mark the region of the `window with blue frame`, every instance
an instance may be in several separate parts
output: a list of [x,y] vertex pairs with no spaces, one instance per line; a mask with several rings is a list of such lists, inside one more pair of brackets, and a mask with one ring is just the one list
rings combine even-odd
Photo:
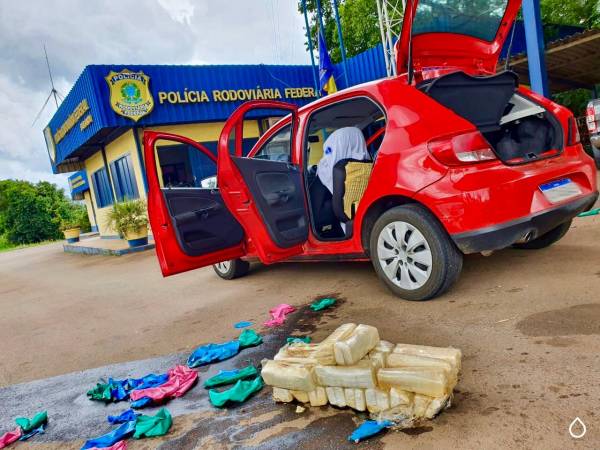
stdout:
[[92,177],[91,177],[95,195],[96,202],[97,208],[103,208],[109,206],[113,204],[113,197],[111,188],[108,176],[107,170],[103,167],[92,174]]
[[113,181],[118,202],[135,199],[139,198],[139,194],[132,162],[130,154],[124,156],[111,162],[110,165],[111,174]]

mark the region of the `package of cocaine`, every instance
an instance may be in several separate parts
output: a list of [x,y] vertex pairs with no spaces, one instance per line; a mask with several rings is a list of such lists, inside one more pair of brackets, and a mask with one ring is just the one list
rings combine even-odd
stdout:
[[391,420],[401,427],[409,427],[435,416],[450,405],[453,391],[458,381],[461,367],[461,351],[457,349],[406,344],[395,344],[380,340],[378,329],[369,325],[343,324],[320,343],[294,343],[283,346],[272,360],[263,360],[262,376],[266,384],[273,387],[273,397],[275,401],[308,403],[312,406],[323,406],[328,404],[342,408],[346,407],[361,411],[368,411],[375,420]]

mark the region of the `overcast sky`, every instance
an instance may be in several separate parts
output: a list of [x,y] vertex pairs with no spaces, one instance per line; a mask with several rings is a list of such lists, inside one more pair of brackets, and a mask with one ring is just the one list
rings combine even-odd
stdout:
[[4,0],[0,0],[0,179],[15,178],[33,181],[48,180],[66,188],[66,175],[52,175],[42,131],[57,108],[51,101],[33,127],[32,123],[51,90],[42,45],[46,45],[57,90],[65,96],[84,67],[89,64],[230,64],[234,63],[309,64],[309,56],[304,49],[303,17],[297,13],[295,0]]

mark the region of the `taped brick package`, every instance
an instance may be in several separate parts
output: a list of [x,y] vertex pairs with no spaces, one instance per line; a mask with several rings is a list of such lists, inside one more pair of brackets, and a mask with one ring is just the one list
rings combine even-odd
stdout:
[[457,349],[404,344],[395,344],[380,340],[377,328],[367,325],[343,324],[322,342],[309,344],[298,342],[285,345],[272,360],[263,361],[262,376],[266,384],[273,387],[273,399],[278,402],[289,402],[296,401],[314,406],[331,405],[342,408],[346,407],[361,411],[368,411],[375,420],[391,420],[401,427],[410,427],[424,419],[431,419],[450,404],[453,390],[457,383],[461,365],[461,352]]

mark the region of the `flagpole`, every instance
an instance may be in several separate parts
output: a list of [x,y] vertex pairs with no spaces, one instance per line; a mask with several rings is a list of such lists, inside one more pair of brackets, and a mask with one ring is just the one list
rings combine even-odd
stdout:
[[306,6],[306,0],[302,0],[302,4],[305,22],[306,33],[311,61],[311,71],[312,71],[315,88],[315,93],[318,99],[320,96],[320,92],[318,80],[316,73],[316,67],[312,42],[309,23]]
[[320,29],[322,30],[323,34],[324,38],[325,36],[325,28],[323,22],[322,11],[321,4],[320,0],[316,0],[317,9],[317,13]]
[[346,57],[346,52],[343,37],[338,7],[338,0],[333,0],[333,4],[338,35],[341,55],[344,69],[344,77],[347,89],[349,87],[349,83],[347,70]]

